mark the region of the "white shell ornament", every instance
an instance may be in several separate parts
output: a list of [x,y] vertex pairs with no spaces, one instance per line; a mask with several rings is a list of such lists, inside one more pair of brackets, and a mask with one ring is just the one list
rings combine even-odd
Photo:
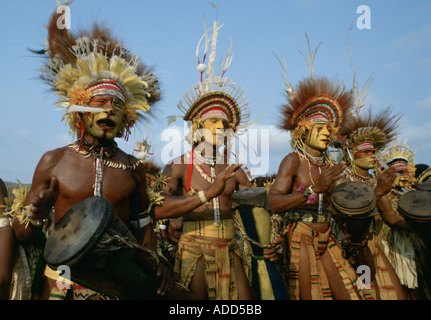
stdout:
[[197,71],[201,73],[203,73],[207,68],[208,67],[204,64],[199,64],[197,68]]

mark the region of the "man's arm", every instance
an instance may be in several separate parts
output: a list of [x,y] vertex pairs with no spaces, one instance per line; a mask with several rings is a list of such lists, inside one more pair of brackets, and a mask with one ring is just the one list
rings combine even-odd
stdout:
[[235,176],[237,179],[237,189],[240,190],[251,188],[251,184],[247,176],[247,175],[243,169],[238,169],[235,174]]
[[[269,198],[274,212],[277,213],[289,211],[302,205],[308,200],[302,192],[292,192],[292,188],[294,187],[293,180],[294,177],[297,173],[300,162],[299,156],[295,153],[291,153],[282,160],[277,176],[269,192]],[[325,168],[320,175],[318,181],[312,187],[312,191],[317,194],[322,193],[327,193],[337,180],[338,180],[344,177],[343,171],[346,169],[346,163],[343,161],[331,167]]]
[[[24,208],[28,207],[28,219],[35,221],[40,221],[48,217],[55,202],[58,196],[59,190],[59,183],[57,179],[51,175],[52,169],[56,164],[62,155],[58,149],[44,154],[36,167],[31,186],[24,203]],[[17,219],[13,219],[13,226],[17,239],[21,242],[25,242],[30,240],[41,232],[41,226],[36,226],[31,223],[20,223]]]
[[[184,173],[185,165],[175,164],[171,163],[165,167],[163,173],[169,177],[169,180],[162,195],[164,197],[163,204],[156,206],[154,211],[156,220],[179,217],[187,213],[192,211],[203,204],[198,194],[191,196],[177,196],[178,189]],[[235,164],[220,174],[218,174],[213,184],[203,191],[203,195],[208,201],[222,193],[224,189],[226,181],[235,176],[236,171],[241,167],[241,164]]]
[[387,193],[391,191],[392,187],[394,181],[397,176],[397,170],[395,167],[391,167],[383,171],[379,168],[378,173],[377,184],[375,190],[375,196],[376,202],[379,202],[380,198],[387,194]]
[[281,163],[276,177],[272,185],[268,194],[271,205],[274,213],[279,213],[287,211],[300,206],[301,205],[306,202],[307,198],[301,193],[298,192],[290,193],[293,186],[293,179],[296,174],[299,164],[299,158],[297,154],[291,153],[284,158]]
[[386,194],[382,196],[381,196],[378,202],[377,203],[379,210],[383,219],[390,227],[399,228],[408,231],[412,231],[407,224],[403,216],[399,214],[398,214],[394,211],[390,201]]
[[[130,199],[136,203],[131,202],[131,206],[134,206],[134,210],[143,213],[148,211],[149,205],[149,201],[147,191],[147,186],[145,170],[144,166],[138,166],[135,171],[135,174],[137,186],[135,191],[136,197],[135,199]],[[156,271],[156,277],[160,279],[160,284],[156,294],[164,295],[171,290],[173,283],[173,275],[170,267],[167,262],[159,256],[161,263],[158,264]],[[141,244],[146,248],[156,253],[157,255],[157,240],[152,223],[151,222],[146,225],[142,226],[139,231]]]

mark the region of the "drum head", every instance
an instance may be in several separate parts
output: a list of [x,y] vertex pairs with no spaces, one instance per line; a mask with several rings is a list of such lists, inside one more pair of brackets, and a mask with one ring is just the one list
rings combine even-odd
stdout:
[[253,188],[249,188],[240,190],[232,194],[232,198],[236,200],[245,200],[256,197],[257,196],[265,196],[266,194],[267,193],[265,188],[263,187],[257,187]]
[[232,194],[232,208],[234,209],[241,206],[245,205],[255,207],[253,206],[263,207],[267,209],[267,210],[271,210],[269,203],[267,194],[267,190],[263,187],[257,187],[253,188],[249,188],[237,191]]
[[89,250],[97,243],[111,221],[113,214],[113,208],[111,203],[106,199],[99,197],[90,197],[77,204],[67,211],[63,217],[57,222],[49,236],[45,245],[44,256],[47,263],[52,266],[66,265],[71,266],[77,262]]
[[422,183],[421,183],[417,185],[417,188],[418,190],[431,191],[431,181],[427,181]]
[[375,198],[374,191],[371,187],[364,183],[356,181],[349,181],[337,185],[334,189],[331,196],[331,202],[333,206],[340,214],[352,217],[353,218],[366,218],[377,214],[375,207]]
[[410,217],[417,220],[431,220],[431,210],[430,212],[431,204],[431,194],[429,191],[421,190],[416,190],[407,192],[400,197],[398,205],[401,213]]

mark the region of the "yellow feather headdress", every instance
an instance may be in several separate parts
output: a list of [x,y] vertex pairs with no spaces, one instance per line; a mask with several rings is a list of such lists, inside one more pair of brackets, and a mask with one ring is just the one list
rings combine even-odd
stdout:
[[389,167],[394,167],[401,171],[398,175],[393,184],[394,187],[399,187],[402,181],[403,188],[407,190],[413,190],[413,189],[417,183],[416,175],[415,156],[416,151],[411,148],[406,143],[396,142],[392,142],[381,154],[381,158],[385,163]]
[[41,78],[47,82],[60,98],[56,103],[60,108],[65,109],[66,113],[63,118],[70,127],[70,133],[72,134],[78,131],[77,124],[80,118],[80,113],[89,111],[86,106],[90,99],[92,94],[89,88],[100,83],[106,83],[118,89],[120,95],[124,98],[125,106],[124,127],[120,133],[122,135],[130,133],[130,128],[140,119],[145,119],[144,114],[150,112],[152,103],[160,99],[158,79],[153,73],[140,59],[137,55],[131,52],[121,43],[112,36],[110,30],[95,24],[92,30],[88,32],[84,31],[78,36],[74,36],[69,30],[58,28],[57,23],[60,14],[55,12],[52,16],[48,26],[48,48],[43,52],[48,54],[47,62],[43,65]]
[[399,160],[407,164],[415,164],[415,152],[408,144],[404,142],[404,143],[397,141],[398,142],[393,142],[381,153],[382,159],[386,164],[390,165],[394,162]]

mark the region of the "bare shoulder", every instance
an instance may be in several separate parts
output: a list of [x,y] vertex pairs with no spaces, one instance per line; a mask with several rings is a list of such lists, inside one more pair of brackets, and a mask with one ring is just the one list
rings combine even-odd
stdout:
[[28,196],[34,196],[40,191],[49,187],[50,180],[54,175],[56,169],[63,158],[67,158],[67,156],[72,149],[66,146],[48,151],[43,154],[36,167],[33,177],[31,185]]
[[296,176],[300,162],[299,155],[295,152],[291,152],[283,158],[281,162],[275,179],[272,185],[269,194],[287,194],[291,190],[293,183],[294,177]]
[[73,152],[69,147],[65,146],[66,147],[63,147],[51,150],[44,153],[40,160],[36,170],[41,169],[46,170],[47,168],[51,168],[57,164],[65,155],[71,152]]
[[251,186],[251,184],[246,172],[245,171],[243,168],[239,168],[235,173],[235,176],[238,182],[238,185],[239,189],[250,188]]
[[172,179],[179,179],[184,176],[183,175],[187,173],[187,169],[188,167],[187,165],[189,161],[189,158],[187,154],[184,154],[172,160],[167,164],[165,166],[163,170],[163,173]]
[[280,164],[277,176],[283,175],[290,172],[296,172],[297,169],[300,163],[300,158],[297,152],[292,152],[290,153],[284,157]]
[[128,154],[123,151],[119,149],[116,156],[118,161],[132,168],[134,176],[138,181],[140,183],[144,182],[146,175],[144,162],[132,155]]

